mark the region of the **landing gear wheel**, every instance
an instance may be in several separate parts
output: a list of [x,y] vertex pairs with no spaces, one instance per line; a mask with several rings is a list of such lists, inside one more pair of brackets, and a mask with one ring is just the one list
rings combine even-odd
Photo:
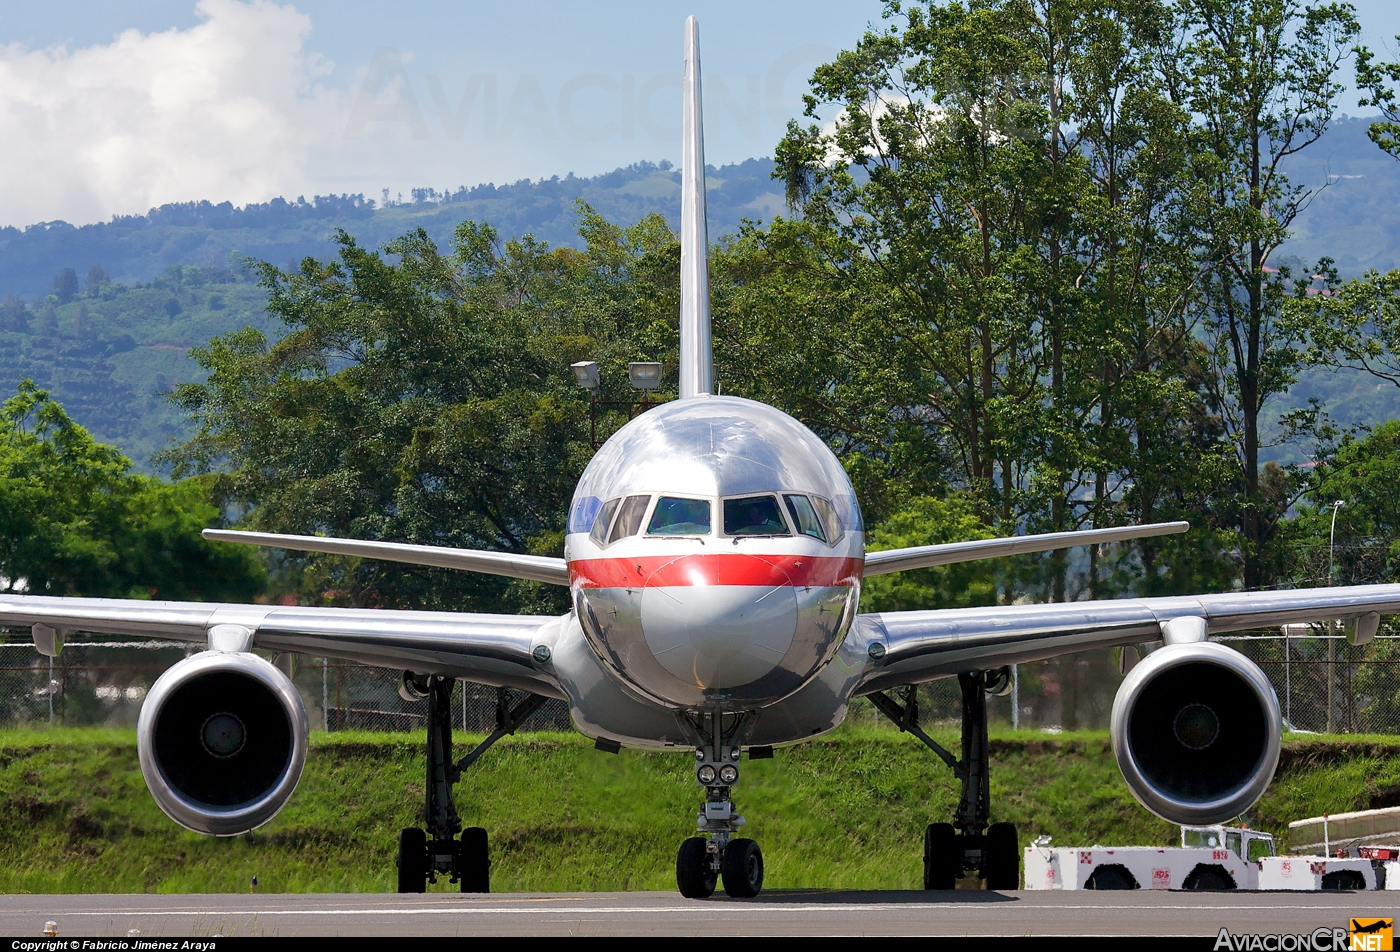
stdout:
[[961,873],[961,857],[956,846],[956,832],[951,823],[936,823],[927,826],[924,845],[924,889],[929,890],[953,890]]
[[721,872],[725,892],[733,898],[754,898],[761,891],[764,875],[764,867],[761,849],[753,839],[732,839],[724,851],[721,863]]
[[982,874],[988,890],[1015,890],[1019,888],[1019,845],[1015,825],[1010,823],[995,823],[990,826],[984,838]]
[[490,893],[489,872],[490,868],[487,831],[479,827],[471,827],[463,830],[458,848],[458,875],[461,893]]
[[426,893],[428,858],[427,838],[424,830],[416,828],[403,829],[399,837],[397,864],[398,893]]
[[717,876],[711,864],[711,858],[708,848],[708,840],[702,837],[691,837],[682,842],[677,855],[676,874],[678,888],[683,897],[694,899],[704,899],[710,897],[716,888]]
[[1182,889],[1190,891],[1227,891],[1236,889],[1236,883],[1226,870],[1221,866],[1203,864],[1198,866],[1187,876],[1182,885]]

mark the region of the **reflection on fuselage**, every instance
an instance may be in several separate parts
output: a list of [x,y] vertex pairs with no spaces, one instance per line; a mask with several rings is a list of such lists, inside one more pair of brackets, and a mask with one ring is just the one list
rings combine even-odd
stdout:
[[863,527],[849,479],[827,445],[799,422],[769,406],[734,397],[700,397],[661,405],[624,426],[600,450],[583,474],[571,508],[566,546],[574,606],[587,639],[605,664],[635,689],[666,706],[682,708],[716,705],[732,708],[769,704],[793,692],[813,677],[832,656],[849,627],[857,607],[864,552]]

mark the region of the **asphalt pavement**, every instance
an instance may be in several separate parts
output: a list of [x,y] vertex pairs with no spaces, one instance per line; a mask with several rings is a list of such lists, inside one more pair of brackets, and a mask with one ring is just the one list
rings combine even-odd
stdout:
[[857,935],[1080,936],[1085,935],[1216,936],[1222,926],[1233,933],[1310,933],[1321,927],[1346,927],[1350,916],[1395,915],[1400,892],[1315,893],[1056,892],[925,892],[773,890],[753,900],[686,900],[673,893],[505,894],[470,896],[436,893],[415,896],[374,894],[248,895],[0,895],[0,935],[39,937],[47,921],[55,921],[60,937],[126,936],[134,928],[144,937],[181,936],[654,935]]

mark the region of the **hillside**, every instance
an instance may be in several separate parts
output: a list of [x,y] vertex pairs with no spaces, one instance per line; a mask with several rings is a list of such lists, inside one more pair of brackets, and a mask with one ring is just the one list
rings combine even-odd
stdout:
[[[306,256],[324,257],[332,253],[335,230],[343,227],[365,246],[376,247],[419,226],[444,247],[458,223],[467,219],[490,222],[506,239],[528,233],[555,246],[577,244],[574,204],[581,197],[611,221],[629,225],[656,211],[678,228],[680,174],[669,165],[644,162],[593,178],[567,177],[497,186],[488,184],[444,194],[428,189],[416,190],[409,200],[367,201],[361,196],[322,196],[239,207],[205,201],[163,206],[144,215],[115,217],[112,221],[76,227],[61,221],[0,230],[0,294],[31,298],[49,294],[55,274],[69,266],[82,276],[96,263],[119,283],[148,282],[174,264],[239,270],[244,256],[285,266]],[[742,218],[769,220],[783,208],[780,186],[771,179],[772,162],[753,158],[740,164],[708,169],[708,215],[712,239],[736,231]]]
[[265,292],[245,276],[225,269],[175,266],[148,282],[129,285],[104,283],[62,304],[53,299],[24,306],[12,299],[0,308],[0,399],[12,395],[17,381],[27,377],[51,391],[73,417],[103,442],[118,446],[146,470],[152,454],[186,433],[180,414],[160,395],[177,381],[193,379],[198,370],[187,350],[231,329],[252,325],[275,335],[277,322],[264,312]]
[[[63,730],[0,734],[0,892],[240,892],[256,877],[266,892],[392,891],[394,846],[399,828],[415,823],[423,796],[422,735],[314,734],[306,771],[288,806],[271,823],[247,837],[211,838],[184,831],[161,814],[143,785],[137,762],[134,733],[128,731]],[[457,804],[465,824],[486,826],[492,841],[493,887],[499,891],[588,891],[674,888],[674,855],[680,840],[693,833],[697,793],[687,756],[630,752],[607,756],[579,735],[524,734],[504,741],[481,760],[458,787]],[[957,799],[950,771],[914,740],[891,729],[845,728],[829,737],[777,752],[773,760],[746,763],[737,801],[765,852],[768,888],[910,889],[920,885],[923,825],[950,815]],[[1050,735],[994,732],[992,771],[993,818],[1017,823],[1023,843],[1047,833],[1059,844],[1172,844],[1177,828],[1150,815],[1133,800],[1116,769],[1105,733]],[[1282,835],[1292,819],[1388,803],[1400,783],[1400,749],[1389,741],[1290,738],[1274,783],[1253,812],[1252,825]]]
[[[147,471],[151,454],[187,433],[182,421],[158,395],[175,381],[193,379],[199,370],[186,355],[188,348],[249,323],[275,335],[280,325],[262,312],[263,294],[245,272],[246,257],[288,266],[308,255],[323,258],[334,252],[334,231],[342,227],[365,246],[376,247],[419,226],[444,247],[458,223],[466,219],[490,222],[504,238],[528,234],[554,245],[577,245],[575,201],[581,197],[612,221],[627,224],[656,211],[677,227],[679,173],[669,165],[643,162],[592,178],[564,178],[462,188],[449,194],[417,189],[407,201],[326,196],[238,207],[203,202],[164,206],[147,214],[77,227],[58,221],[0,232],[0,394],[25,375],[50,388],[72,415],[100,439],[119,446]],[[1331,255],[1346,273],[1400,267],[1400,163],[1375,147],[1366,136],[1369,119],[1342,119],[1315,145],[1291,161],[1290,172],[1299,184],[1323,187],[1296,222],[1297,238],[1284,249],[1284,257],[1302,265]],[[784,211],[780,185],[771,178],[772,161],[757,159],[708,171],[710,233],[713,240],[736,231],[744,218],[766,222]],[[1318,397],[1343,426],[1365,425],[1400,416],[1400,390],[1358,373],[1312,372],[1269,415]],[[97,265],[109,280],[62,303],[53,296],[55,275],[70,267],[80,279]],[[1270,453],[1283,461],[1301,461],[1300,448],[1280,447]]]

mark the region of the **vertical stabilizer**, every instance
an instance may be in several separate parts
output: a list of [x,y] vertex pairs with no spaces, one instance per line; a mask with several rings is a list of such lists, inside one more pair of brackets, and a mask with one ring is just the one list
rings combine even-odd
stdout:
[[683,398],[712,393],[713,385],[709,286],[707,260],[708,244],[698,23],[693,15],[685,22],[681,215],[681,279],[679,396]]

